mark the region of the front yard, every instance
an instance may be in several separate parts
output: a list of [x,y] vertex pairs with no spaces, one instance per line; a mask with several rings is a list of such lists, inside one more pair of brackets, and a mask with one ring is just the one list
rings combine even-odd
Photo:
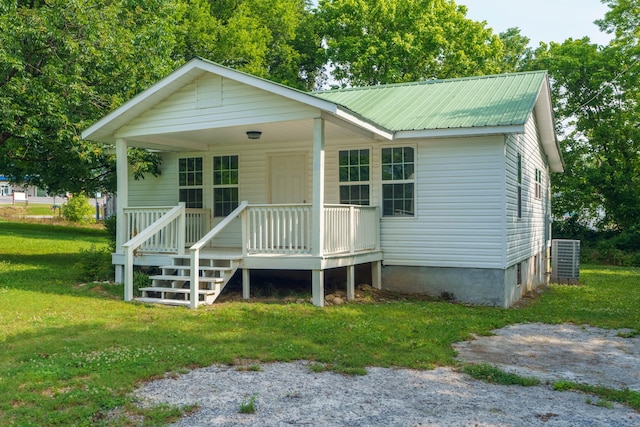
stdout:
[[452,343],[514,323],[533,322],[557,323],[569,322],[607,328],[629,328],[640,332],[640,269],[581,266],[581,286],[553,286],[541,296],[517,308],[507,310],[410,299],[371,303],[354,303],[320,309],[309,304],[249,302],[226,302],[192,311],[181,308],[124,303],[117,295],[122,295],[122,286],[101,283],[86,283],[77,266],[81,250],[107,243],[106,234],[100,230],[0,221],[0,402],[0,425],[130,425],[134,418],[140,424],[154,425],[169,420],[188,408],[157,408],[142,410],[133,406],[128,394],[140,382],[172,372],[181,373],[197,366],[305,359],[327,365],[330,370],[360,374],[366,366],[393,366],[426,369],[455,363]]

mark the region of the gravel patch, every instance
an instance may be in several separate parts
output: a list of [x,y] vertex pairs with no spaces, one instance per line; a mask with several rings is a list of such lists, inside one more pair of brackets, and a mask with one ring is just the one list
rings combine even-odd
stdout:
[[[482,382],[448,368],[425,371],[402,369],[369,368],[366,376],[347,376],[329,372],[313,373],[307,361],[261,364],[261,371],[240,371],[234,366],[212,366],[195,370],[177,377],[173,376],[148,383],[134,393],[143,405],[166,403],[174,405],[198,405],[200,410],[178,421],[175,426],[493,426],[640,426],[640,414],[625,406],[614,404],[612,408],[597,406],[597,398],[574,392],[556,392],[548,385],[529,387],[493,385]],[[541,378],[539,372],[555,374],[542,379],[563,378],[566,373],[580,374],[585,367],[590,369],[588,374],[569,378],[592,378],[591,372],[600,372],[607,380],[613,355],[626,355],[625,361],[640,358],[637,338],[616,339],[615,332],[562,325],[529,325],[528,332],[548,337],[546,341],[527,336],[527,325],[518,325],[497,331],[494,337],[482,337],[457,345],[461,358],[475,362],[492,363],[490,358],[510,350],[501,338],[516,344],[520,336],[523,348],[516,348],[509,364],[497,364],[505,370],[525,366],[533,369],[520,373]],[[544,356],[551,347],[568,347],[574,350],[595,345],[590,351],[592,356],[606,347],[604,341],[614,343],[612,352],[598,359],[599,366],[570,366],[577,358],[565,353],[545,363]],[[256,414],[238,414],[239,407],[254,396],[256,404]],[[550,370],[549,363],[558,363],[562,365]],[[497,343],[495,352],[491,351],[491,340]],[[524,348],[537,349],[538,353],[528,353]],[[617,378],[610,386],[620,388]],[[628,364],[636,375],[640,370]],[[486,358],[477,357],[477,353],[485,354]],[[556,331],[563,339],[555,338]]]

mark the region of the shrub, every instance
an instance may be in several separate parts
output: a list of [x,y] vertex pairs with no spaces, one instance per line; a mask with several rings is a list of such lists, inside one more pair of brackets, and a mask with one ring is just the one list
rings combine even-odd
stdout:
[[65,220],[78,223],[84,223],[92,221],[93,209],[89,204],[88,197],[82,194],[78,194],[70,198],[66,204],[62,206],[62,215]]
[[89,249],[80,249],[80,261],[76,264],[82,275],[83,280],[92,281],[102,281],[111,280],[114,274],[114,270],[111,261],[111,250],[107,244],[100,247],[92,244]]
[[116,252],[116,238],[117,220],[116,215],[113,215],[105,219],[103,223],[108,235],[109,243],[112,252]]

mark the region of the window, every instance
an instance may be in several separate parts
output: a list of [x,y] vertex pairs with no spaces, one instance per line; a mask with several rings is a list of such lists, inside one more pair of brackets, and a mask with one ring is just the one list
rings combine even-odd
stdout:
[[343,150],[339,151],[339,183],[340,203],[345,204],[370,205],[370,156],[368,148],[358,150]]
[[179,201],[184,203],[187,208],[203,208],[203,192],[202,188],[203,182],[203,175],[202,158],[197,157],[195,158],[183,158],[179,159],[178,175],[179,183]]
[[238,191],[238,155],[229,155],[227,156],[213,156],[213,200],[214,216],[228,216],[234,209],[238,207],[239,202]]
[[540,198],[541,200],[542,179],[542,171],[536,168],[535,171],[535,198],[539,200]]
[[382,180],[383,216],[414,216],[415,193],[414,166],[414,148],[409,147],[382,148]]
[[522,219],[522,157],[520,153],[518,153],[517,158],[517,217]]

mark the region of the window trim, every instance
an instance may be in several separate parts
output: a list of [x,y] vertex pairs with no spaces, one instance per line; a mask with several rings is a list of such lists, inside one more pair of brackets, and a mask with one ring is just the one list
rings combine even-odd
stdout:
[[[211,213],[213,218],[224,218],[238,206],[240,202],[240,196],[239,192],[240,184],[240,158],[239,154],[216,154],[211,157],[212,162],[211,167],[211,198],[212,196],[211,205]],[[215,158],[236,157],[237,165],[237,184],[215,184],[215,171],[216,173],[215,164],[216,166]],[[216,196],[215,198],[216,189],[224,189],[226,188],[233,188],[237,189],[237,199],[235,202],[235,207],[230,210],[227,214],[220,215],[216,215]]]
[[[353,203],[343,203],[341,196],[341,187],[363,186],[366,185],[369,187],[369,195],[368,204],[364,205],[356,204],[354,205],[367,206],[372,206],[372,195],[373,181],[372,177],[374,172],[373,169],[373,151],[372,147],[369,146],[365,147],[361,147],[357,148],[347,147],[337,149],[337,168],[338,174],[337,179],[338,195],[338,200],[340,204],[355,204]],[[368,166],[369,170],[369,179],[365,181],[340,181],[340,174],[341,169],[340,158],[340,153],[344,152],[357,151],[362,151],[366,150],[368,152],[369,160]],[[358,163],[358,167],[363,166]]]
[[[187,156],[185,157],[179,157],[177,160],[178,165],[177,169],[178,173],[178,201],[180,201],[180,194],[182,190],[200,190],[200,202],[201,206],[199,207],[188,206],[186,201],[185,204],[187,208],[191,208],[200,209],[204,207],[204,173],[205,167],[204,158],[201,156]],[[181,160],[189,160],[191,159],[200,159],[201,166],[200,173],[201,174],[200,179],[201,184],[197,185],[180,185],[181,174],[184,172],[181,169]],[[194,169],[197,174],[198,171]],[[188,170],[183,173],[189,172]]]
[[535,168],[535,178],[534,189],[534,193],[536,200],[541,200],[542,198],[542,172],[539,168]]
[[[377,178],[380,184],[379,188],[380,194],[379,199],[380,213],[380,217],[385,220],[405,220],[416,219],[419,217],[417,207],[419,198],[417,189],[418,187],[418,149],[417,144],[402,144],[400,145],[384,145],[379,148],[378,152],[380,156],[378,163],[379,167],[379,175]],[[384,149],[396,149],[399,148],[413,148],[413,178],[404,180],[385,180],[382,178],[383,170],[382,153]],[[407,184],[409,183],[413,184],[413,215],[406,215],[402,216],[398,215],[384,215],[384,184]]]

